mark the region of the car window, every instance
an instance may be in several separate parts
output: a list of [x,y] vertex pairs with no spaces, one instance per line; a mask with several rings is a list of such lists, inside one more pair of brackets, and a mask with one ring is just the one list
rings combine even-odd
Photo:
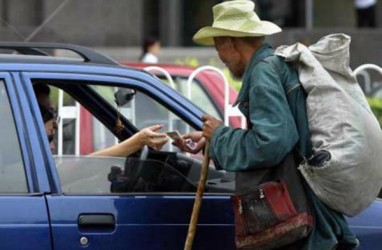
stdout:
[[4,81],[0,80],[0,128],[0,193],[24,193],[28,192],[26,176],[21,151],[14,120],[7,92]]
[[[58,144],[54,153],[62,152],[59,154],[70,155],[76,154],[76,147],[78,147],[78,154],[83,155],[105,148],[118,143],[118,140],[113,133],[81,105],[79,104],[78,109],[75,108],[76,102],[69,94],[63,91],[63,96],[62,107],[59,107],[59,101],[58,88],[50,86],[53,104],[59,112],[61,125],[55,140]],[[162,132],[177,130],[182,134],[190,130],[190,127],[182,120],[162,105],[143,93],[138,91],[134,94],[133,99],[125,104],[118,107],[115,101],[115,93],[120,89],[129,92],[130,89],[111,86],[99,85],[88,85],[93,89],[124,116],[135,126],[139,129],[142,129],[153,125],[160,124],[164,125]],[[161,149],[165,151],[180,151],[169,142]],[[62,143],[58,142],[61,137]]]
[[[93,137],[88,135],[93,133],[92,115],[80,104],[72,97],[67,93],[54,86],[49,85],[50,91],[50,97],[53,106],[59,115],[59,126],[54,140],[56,145],[54,154],[66,155],[83,154],[89,154],[95,150],[95,145],[100,144],[93,142]],[[99,148],[113,145],[116,142],[113,135],[113,141],[110,143],[99,145]],[[78,152],[76,152],[76,147],[78,147]],[[60,90],[61,92],[62,96],[60,96]],[[112,136],[111,132],[109,136]]]
[[[119,142],[113,133],[84,107],[79,106],[78,119],[79,123],[73,121],[73,125],[80,124],[77,128],[66,129],[63,125],[62,128],[66,134],[63,138],[67,138],[67,144],[79,143],[80,153],[74,156],[74,150],[64,151],[65,153],[54,156],[62,190],[66,194],[98,194],[129,193],[133,192],[144,193],[176,193],[195,192],[201,170],[202,154],[190,156],[181,152],[169,142],[160,151],[150,150],[146,156],[135,154],[129,157],[94,157],[87,154]],[[144,93],[127,88],[104,85],[88,84],[90,88],[94,90],[108,103],[114,107],[119,114],[127,119],[139,129],[156,124],[164,124],[162,131],[177,130],[181,133],[186,133],[190,126],[163,105]],[[207,184],[206,192],[221,193],[232,193],[234,189],[234,177],[223,171],[214,170],[212,163]],[[70,114],[58,113],[62,116],[60,121],[64,124]],[[68,97],[64,97],[64,104],[73,105]],[[72,144],[71,148],[79,147]],[[76,130],[79,134],[76,140]]]
[[[135,126],[139,129],[142,129],[154,125],[160,124],[164,126],[161,132],[178,130],[182,135],[183,134],[190,130],[190,126],[167,108],[162,105],[149,96],[139,91],[134,90],[130,90],[126,88],[119,88],[110,86],[92,85],[90,86],[113,106],[120,111],[121,114],[125,117]],[[128,101],[122,105],[118,106],[115,101],[115,94],[119,90],[129,93],[134,93],[131,100]],[[162,149],[166,151],[177,151],[177,148],[173,147],[171,143],[167,143]],[[107,132],[103,131],[97,135],[108,137]]]
[[97,119],[95,117],[91,116],[93,118],[89,121],[92,123],[93,130],[92,128],[92,133],[93,143],[92,147],[94,151],[100,150],[118,143],[118,139]]
[[152,193],[159,192],[194,192],[196,189],[196,184],[187,179],[181,172],[173,168],[165,162],[151,159],[142,160],[137,158],[105,157],[73,156],[55,156],[55,160],[61,184],[62,192],[66,194],[106,194],[136,192],[148,192]]
[[[200,166],[186,160],[182,155],[166,155],[164,158],[144,159],[133,157],[109,157],[79,156],[67,155],[59,156],[55,155],[54,157],[61,186],[62,192],[67,195],[82,194],[98,194],[109,195],[117,193],[188,193],[196,191],[199,179],[200,171]],[[234,190],[234,175],[218,171],[211,167],[205,189],[205,193],[232,193]]]

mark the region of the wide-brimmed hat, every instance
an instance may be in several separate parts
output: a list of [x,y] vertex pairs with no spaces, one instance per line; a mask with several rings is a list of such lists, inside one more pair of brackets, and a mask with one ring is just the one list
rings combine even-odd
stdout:
[[256,13],[254,11],[255,4],[249,0],[235,0],[233,1],[229,1],[218,4],[213,7],[213,12],[214,20],[212,26],[208,26],[201,29],[194,35],[193,40],[196,43],[203,45],[214,45],[213,37],[227,36],[230,37],[255,37],[269,35],[276,33],[281,32],[281,28],[271,22],[260,20]]

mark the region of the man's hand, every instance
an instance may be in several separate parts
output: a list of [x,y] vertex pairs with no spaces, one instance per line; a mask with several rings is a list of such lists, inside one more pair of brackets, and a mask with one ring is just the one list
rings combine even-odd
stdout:
[[[183,135],[181,140],[177,140],[172,143],[172,144],[176,146],[181,150],[185,152],[193,153],[194,154],[198,153],[201,149],[203,149],[205,143],[205,139],[202,135],[202,132],[200,131],[194,131],[187,134]],[[187,145],[188,140],[189,142],[190,140],[194,147],[191,147]]]
[[224,123],[220,120],[210,115],[204,115],[202,116],[203,126],[203,137],[204,137],[209,141],[210,141],[215,130],[219,125],[223,124]]

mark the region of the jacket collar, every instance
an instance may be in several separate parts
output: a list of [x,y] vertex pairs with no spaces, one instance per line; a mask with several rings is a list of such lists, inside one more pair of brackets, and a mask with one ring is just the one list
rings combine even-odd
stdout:
[[274,51],[270,45],[266,43],[264,43],[252,56],[247,66],[242,79],[242,86],[239,93],[237,98],[233,105],[234,106],[236,106],[244,97],[247,92],[248,87],[249,89],[250,81],[247,80],[250,78],[251,73],[253,69],[256,65],[258,63],[265,58],[270,56],[274,54]]

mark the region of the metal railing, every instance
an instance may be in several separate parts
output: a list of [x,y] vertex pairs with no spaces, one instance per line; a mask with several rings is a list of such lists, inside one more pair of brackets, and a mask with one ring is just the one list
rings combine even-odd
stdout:
[[191,85],[195,77],[200,73],[204,71],[213,71],[215,72],[222,78],[224,86],[224,125],[229,126],[229,118],[232,117],[240,117],[241,119],[241,128],[245,128],[246,125],[245,118],[242,114],[237,107],[233,107],[229,102],[229,84],[223,72],[218,68],[211,66],[203,66],[194,70],[189,77],[187,81],[187,99],[188,97],[191,101]]
[[[369,70],[377,71],[380,74],[382,75],[382,67],[379,66],[374,64],[364,64],[359,66],[353,71],[356,77],[358,75],[362,77],[364,81],[364,91],[366,95],[373,95],[373,93],[376,88],[375,88],[373,83],[371,80],[370,74],[366,71]],[[377,90],[381,89],[382,86],[378,86],[377,89]]]
[[61,119],[59,120],[58,125],[58,134],[57,153],[60,157],[63,153],[63,121],[67,119],[75,119],[75,149],[74,151],[75,155],[80,155],[80,106],[78,102],[77,102],[72,106],[64,106],[63,102],[64,98],[64,94],[63,90],[59,89],[58,96],[58,113]]

